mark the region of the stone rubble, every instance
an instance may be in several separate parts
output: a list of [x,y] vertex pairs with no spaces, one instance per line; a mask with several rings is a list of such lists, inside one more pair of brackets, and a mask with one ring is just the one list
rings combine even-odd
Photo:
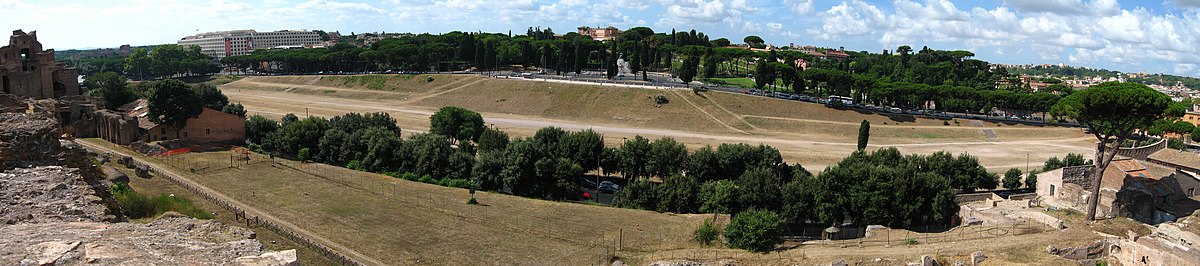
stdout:
[[[169,211],[150,223],[117,222],[124,219],[107,188],[117,177],[106,179],[101,169],[96,168],[83,149],[71,140],[59,140],[60,129],[52,116],[36,113],[0,112],[0,265],[77,265],[84,264],[107,265],[300,265],[294,250],[267,252],[251,230],[214,221],[193,219]],[[0,96],[0,104],[9,105],[2,100],[12,98]],[[114,169],[102,169],[112,173]]]

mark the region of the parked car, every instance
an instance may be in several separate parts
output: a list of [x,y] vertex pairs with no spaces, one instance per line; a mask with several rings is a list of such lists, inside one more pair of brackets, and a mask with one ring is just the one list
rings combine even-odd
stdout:
[[580,178],[580,186],[587,189],[596,189],[597,187],[597,183],[590,180],[586,178]]
[[616,184],[609,181],[602,181],[599,185],[599,191],[605,193],[615,193],[620,190],[620,186]]

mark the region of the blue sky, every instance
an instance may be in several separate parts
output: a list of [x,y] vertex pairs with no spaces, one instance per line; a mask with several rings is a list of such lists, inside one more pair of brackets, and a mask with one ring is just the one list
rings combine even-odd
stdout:
[[974,51],[979,59],[1007,64],[1067,64],[1133,72],[1166,73],[1200,77],[1200,0],[1121,1],[1111,0],[991,0],[959,1],[939,0],[847,1],[795,0],[461,0],[270,0],[248,1],[214,0],[138,0],[110,1],[0,0],[0,24],[16,29],[37,30],[45,47],[61,49],[171,43],[183,36],[200,32],[239,29],[271,30],[292,29],[319,29],[344,32],[388,32],[439,33],[453,30],[520,33],[530,26],[551,27],[561,34],[582,25],[627,27],[648,26],[658,31],[697,29],[715,37],[726,37],[738,44],[745,35],[758,35],[774,45],[801,44],[877,52],[902,45]]

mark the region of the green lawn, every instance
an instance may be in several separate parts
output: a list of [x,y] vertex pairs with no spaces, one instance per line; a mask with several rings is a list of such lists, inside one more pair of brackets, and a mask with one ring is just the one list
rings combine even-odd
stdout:
[[[754,80],[750,78],[710,78],[705,80],[707,82],[713,84],[730,85],[750,89],[754,89],[756,84]],[[775,85],[780,88],[784,88],[784,84],[780,80],[776,80]]]

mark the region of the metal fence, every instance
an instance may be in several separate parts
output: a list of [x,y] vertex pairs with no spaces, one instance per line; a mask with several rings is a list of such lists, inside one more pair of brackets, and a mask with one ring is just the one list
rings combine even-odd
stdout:
[[[165,178],[176,185],[183,188],[220,207],[234,213],[235,220],[244,222],[247,227],[260,227],[268,229],[312,250],[338,264],[343,265],[366,265],[312,239],[307,235],[298,233],[280,224],[272,218],[258,215],[254,212],[248,212],[241,205],[230,200],[223,196],[212,193],[206,189],[183,180],[172,172],[154,166],[137,157],[132,157],[133,163],[137,168],[145,168],[157,176]],[[158,161],[169,165],[172,167],[189,171],[193,173],[210,173],[236,167],[240,164],[236,158],[228,164],[208,162],[201,160],[195,160],[179,156],[169,156],[165,157],[157,157]],[[260,158],[241,161],[242,165],[257,164],[271,161]]]

